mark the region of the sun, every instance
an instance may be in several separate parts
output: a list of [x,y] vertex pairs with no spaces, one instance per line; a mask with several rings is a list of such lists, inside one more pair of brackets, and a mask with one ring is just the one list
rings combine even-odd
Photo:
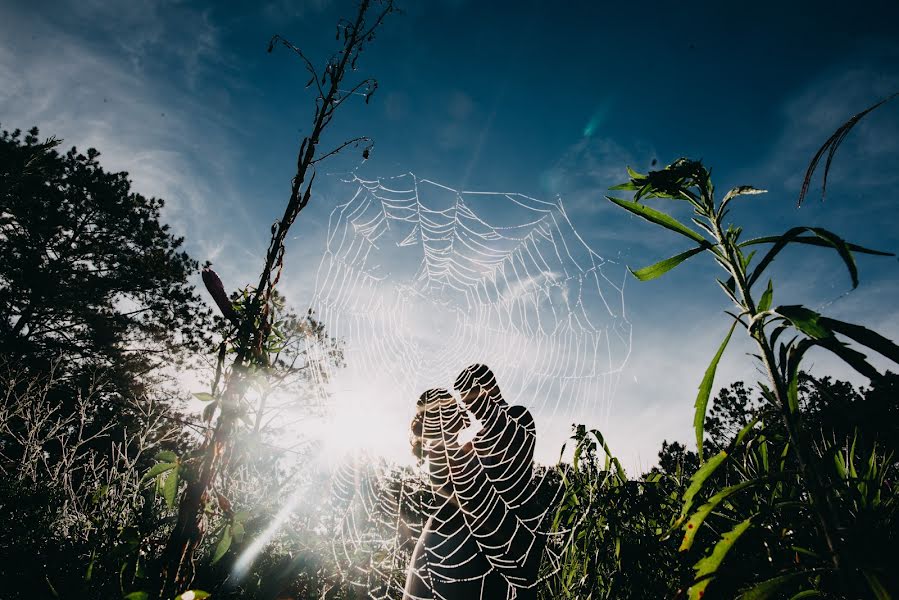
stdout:
[[399,398],[395,387],[374,381],[363,382],[340,376],[326,386],[324,409],[321,413],[303,418],[290,431],[284,433],[293,439],[307,442],[317,449],[318,460],[327,463],[336,463],[352,456],[363,455],[373,459],[382,459],[397,465],[412,465],[414,461],[409,441],[409,426],[414,413],[415,399]]

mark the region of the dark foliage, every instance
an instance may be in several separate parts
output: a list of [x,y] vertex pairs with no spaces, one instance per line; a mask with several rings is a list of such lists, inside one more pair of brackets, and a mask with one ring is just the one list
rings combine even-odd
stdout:
[[23,137],[19,130],[0,134],[0,291],[0,351],[31,369],[45,370],[47,365],[64,355],[63,373],[77,377],[86,367],[102,367],[117,385],[133,384],[140,374],[165,361],[173,361],[179,348],[194,347],[202,341],[197,324],[207,313],[189,280],[199,265],[180,249],[184,240],[171,234],[167,225],[159,222],[163,201],[133,192],[126,172],[109,173],[98,164],[99,152],[90,148],[85,155],[73,148],[62,155],[55,150],[56,140],[39,141],[36,127]]
[[181,250],[182,242],[160,220],[163,201],[132,192],[127,173],[109,173],[100,166],[98,151],[57,153],[57,140],[39,141],[36,127],[23,136],[19,130],[0,133],[0,270],[0,460],[0,501],[3,556],[14,557],[0,567],[7,597],[34,597],[54,593],[62,597],[121,596],[121,582],[139,572],[138,547],[164,529],[162,517],[153,511],[153,489],[140,483],[140,476],[159,451],[183,452],[192,444],[174,398],[159,386],[158,366],[177,363],[206,342],[199,333],[210,316],[189,280],[199,265]]
[[[800,373],[798,394],[804,432],[814,445],[813,452],[822,465],[825,482],[840,530],[840,543],[851,560],[842,579],[819,568],[819,560],[826,550],[816,533],[813,515],[804,506],[805,496],[795,458],[788,452],[789,438],[777,411],[739,381],[720,391],[706,420],[707,444],[716,449],[732,448],[732,458],[705,484],[715,491],[756,479],[759,483],[731,496],[705,521],[709,528],[696,535],[699,547],[712,544],[741,514],[755,514],[757,526],[749,530],[734,548],[707,591],[714,597],[733,597],[761,582],[784,576],[784,590],[814,585],[829,597],[844,597],[837,590],[850,588],[857,598],[873,597],[869,581],[873,576],[882,588],[895,596],[899,583],[890,566],[898,562],[899,522],[895,491],[890,482],[899,472],[896,395],[899,376],[888,372],[869,387],[857,388],[847,382]],[[758,424],[740,446],[732,445],[739,431],[758,418]],[[700,556],[693,551],[688,558],[695,561]]]

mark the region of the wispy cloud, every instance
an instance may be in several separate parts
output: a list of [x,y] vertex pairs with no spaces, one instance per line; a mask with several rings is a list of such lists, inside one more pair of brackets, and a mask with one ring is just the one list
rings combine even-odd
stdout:
[[[229,175],[236,159],[226,138],[230,131],[222,115],[192,95],[192,88],[208,57],[216,49],[215,32],[204,13],[181,14],[181,21],[161,17],[160,2],[148,1],[115,9],[103,3],[64,3],[43,15],[21,12],[10,6],[0,9],[0,111],[4,128],[39,126],[43,134],[64,138],[65,146],[94,147],[102,152],[101,162],[108,170],[129,172],[135,191],[167,200],[164,217],[178,234],[186,236],[189,251],[200,259],[214,259],[224,251],[237,258],[243,255],[241,238],[229,234],[235,215],[246,222],[250,218],[235,192],[236,185]],[[70,33],[73,29],[58,23],[66,18],[97,22],[99,33],[89,37]],[[156,77],[152,73],[168,69],[173,78]],[[110,37],[104,45],[97,41],[106,32]]]
[[582,190],[603,191],[622,180],[626,164],[639,170],[649,168],[651,160],[657,155],[651,144],[643,142],[631,142],[626,145],[611,137],[586,135],[569,147],[542,176],[544,191],[553,194],[567,194],[576,193]]
[[[835,130],[850,117],[899,89],[899,75],[870,68],[860,68],[848,63],[836,66],[809,84],[806,89],[788,100],[781,108],[783,127],[780,137],[773,144],[769,153],[755,170],[755,175],[782,187],[784,191],[794,192],[798,190],[807,165],[814,153]],[[871,187],[895,183],[899,178],[895,165],[899,151],[899,110],[894,106],[887,105],[862,120],[847,137],[838,154],[829,178],[830,185],[836,187],[842,184]],[[815,185],[820,186],[820,173]]]

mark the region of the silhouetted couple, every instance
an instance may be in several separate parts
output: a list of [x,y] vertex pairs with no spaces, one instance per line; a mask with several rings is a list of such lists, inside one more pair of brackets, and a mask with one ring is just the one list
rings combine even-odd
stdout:
[[[430,389],[418,399],[417,413],[412,423],[413,452],[427,464],[436,503],[414,550],[408,570],[404,599],[483,600],[525,599],[536,598],[536,584],[544,541],[536,532],[539,519],[532,482],[535,425],[531,414],[523,406],[511,406],[503,399],[492,372],[485,365],[473,365],[464,370],[455,381],[454,387],[461,399],[461,405],[446,389]],[[482,426],[471,442],[460,445],[458,435],[470,425],[469,411]]]

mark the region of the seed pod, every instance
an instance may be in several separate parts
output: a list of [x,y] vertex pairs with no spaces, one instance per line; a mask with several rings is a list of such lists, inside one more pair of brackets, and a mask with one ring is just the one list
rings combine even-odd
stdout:
[[203,269],[202,274],[202,279],[207,290],[222,313],[224,317],[235,323],[238,321],[238,317],[225,290],[221,280],[214,270],[208,267]]

